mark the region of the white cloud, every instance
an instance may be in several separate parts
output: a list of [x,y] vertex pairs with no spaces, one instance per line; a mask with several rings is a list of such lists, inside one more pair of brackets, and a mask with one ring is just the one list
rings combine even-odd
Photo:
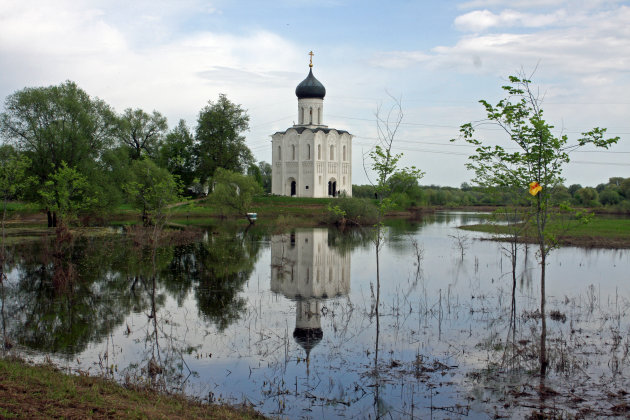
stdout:
[[624,2],[624,0],[472,0],[458,4],[457,9],[464,10],[478,8],[494,8],[529,9],[556,8],[562,6],[581,10],[588,9],[595,9],[607,6],[612,6]]
[[[581,77],[606,72],[611,79],[611,73],[626,73],[630,63],[630,7],[622,6],[612,11],[602,12],[588,16],[578,16],[551,29],[538,28],[523,32],[500,32],[485,34],[472,34],[461,37],[454,45],[434,47],[430,52],[416,51],[395,51],[379,53],[371,63],[383,67],[407,67],[419,64],[435,69],[456,68],[461,71],[476,72],[480,71],[503,75],[521,67],[532,68],[540,61],[543,67],[566,77],[577,75]],[[497,25],[501,22],[519,22],[526,15],[522,14],[505,12],[497,15],[489,13],[479,24],[479,28]],[[548,15],[548,22],[552,22],[563,13]]]
[[65,54],[75,55],[102,52],[117,52],[126,48],[126,43],[120,32],[102,20],[103,13],[99,9],[89,8],[77,10],[46,2],[33,4],[26,2],[8,2],[3,4],[0,13],[0,51],[6,52],[25,51],[35,54],[44,54],[48,55]]
[[503,27],[505,28],[514,27],[537,28],[552,25],[563,21],[566,17],[566,12],[561,10],[548,14],[536,14],[524,13],[508,9],[496,14],[488,10],[478,10],[461,15],[456,18],[454,23],[456,28],[463,31],[472,31],[477,32],[486,30],[495,27]]

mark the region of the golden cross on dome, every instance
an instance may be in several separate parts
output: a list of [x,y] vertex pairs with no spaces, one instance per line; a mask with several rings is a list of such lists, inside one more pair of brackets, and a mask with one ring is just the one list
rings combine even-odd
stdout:
[[313,68],[311,67],[313,67],[312,58],[314,54],[311,50],[308,54],[310,56],[310,60],[309,67]]

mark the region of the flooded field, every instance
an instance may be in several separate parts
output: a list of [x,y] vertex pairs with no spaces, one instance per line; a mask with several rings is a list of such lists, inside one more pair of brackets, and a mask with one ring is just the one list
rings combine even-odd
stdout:
[[245,403],[270,416],[282,418],[526,418],[540,411],[556,417],[627,417],[630,413],[630,330],[630,251],[560,248],[550,255],[547,275],[549,376],[543,381],[537,376],[540,327],[538,269],[534,247],[521,248],[517,265],[516,328],[510,329],[512,282],[511,264],[500,243],[481,239],[488,235],[463,232],[455,227],[480,221],[482,215],[444,212],[417,222],[396,221],[387,227],[386,242],[380,254],[380,304],[377,312],[376,256],[370,230],[301,229],[272,233],[253,228],[245,232],[224,232],[213,226],[192,243],[160,247],[154,252],[118,232],[101,238],[78,238],[61,250],[43,240],[8,247],[11,259],[3,293],[2,325],[16,352],[38,361],[49,359],[72,372],[109,376],[123,383],[148,384],[167,391],[181,391],[209,402]]

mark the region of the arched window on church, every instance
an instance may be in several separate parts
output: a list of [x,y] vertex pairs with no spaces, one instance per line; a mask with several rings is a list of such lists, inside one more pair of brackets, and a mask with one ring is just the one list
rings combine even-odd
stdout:
[[310,144],[307,144],[307,160],[310,160],[311,158],[311,151]]
[[321,125],[322,124],[321,117],[321,108],[318,108],[317,111],[317,124]]
[[344,144],[342,151],[343,149],[343,160],[346,161],[346,147]]
[[312,106],[309,111],[309,124],[313,125],[313,111]]
[[298,123],[301,124],[303,124],[304,118],[304,109],[303,106],[300,110],[299,115],[299,119]]
[[292,145],[292,160],[293,160],[297,159],[295,157],[295,145]]
[[278,161],[281,161],[282,160],[281,147],[282,146],[278,146]]
[[321,160],[321,145],[319,145],[317,146],[318,150],[318,160]]
[[330,159],[331,161],[334,160],[334,148],[332,144],[330,147]]

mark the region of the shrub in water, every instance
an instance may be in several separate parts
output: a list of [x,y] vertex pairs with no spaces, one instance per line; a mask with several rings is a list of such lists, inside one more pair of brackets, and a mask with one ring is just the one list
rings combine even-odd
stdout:
[[342,198],[332,201],[328,206],[326,216],[326,222],[330,224],[345,225],[345,224],[356,225],[368,225],[375,224],[377,219],[377,209],[371,201],[367,199],[347,198]]

